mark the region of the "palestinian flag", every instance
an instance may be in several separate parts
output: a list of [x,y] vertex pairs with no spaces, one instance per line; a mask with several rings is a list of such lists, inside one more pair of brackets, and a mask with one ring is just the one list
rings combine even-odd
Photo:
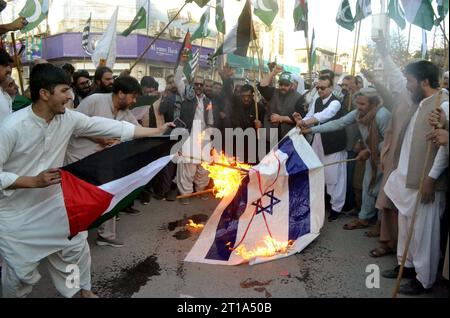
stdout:
[[212,57],[229,53],[241,56],[247,56],[248,47],[251,41],[257,38],[252,26],[252,18],[251,5],[249,0],[247,0],[245,5],[240,15],[237,23],[232,29],[226,36],[223,43],[217,50]]
[[98,226],[107,220],[113,217],[130,204],[140,193],[145,185],[163,168],[168,164],[172,157],[170,151],[176,140],[172,141],[168,136],[132,140],[101,151],[60,169],[62,180],[61,185],[70,228],[70,238],[78,233]]

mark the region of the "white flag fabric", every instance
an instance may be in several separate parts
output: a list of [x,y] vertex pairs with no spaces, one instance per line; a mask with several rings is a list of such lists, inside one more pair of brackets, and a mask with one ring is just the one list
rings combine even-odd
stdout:
[[[294,128],[280,143],[277,150],[273,150],[244,178],[240,187],[234,194],[226,197],[222,200],[205,226],[199,238],[184,261],[225,265],[236,265],[247,262],[255,264],[285,257],[300,252],[318,236],[323,225],[324,219],[324,173],[322,164],[304,137]],[[249,259],[245,259],[236,253],[236,249],[245,246],[246,251],[253,251],[264,245],[263,240],[267,235],[278,242],[289,242],[293,244],[284,252],[269,256],[259,256]]]
[[96,45],[93,53],[91,57],[95,67],[98,67],[102,60],[106,61],[106,65],[113,70],[115,62],[117,52],[116,45],[117,32],[117,28],[118,6],[111,18],[111,21],[106,30]]

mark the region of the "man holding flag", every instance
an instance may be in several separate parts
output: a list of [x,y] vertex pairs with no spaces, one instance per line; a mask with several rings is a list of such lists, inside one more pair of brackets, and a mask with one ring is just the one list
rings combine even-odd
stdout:
[[[59,169],[62,165],[71,135],[108,137],[119,138],[123,141],[161,134],[164,130],[137,127],[131,124],[97,117],[88,117],[80,113],[65,109],[64,105],[70,100],[70,81],[64,71],[50,64],[35,65],[30,78],[30,88],[33,105],[11,115],[1,124],[0,147],[0,253],[4,261],[2,269],[2,281],[3,297],[26,297],[41,277],[37,269],[41,261],[45,260],[56,289],[65,297],[71,297],[81,290],[82,297],[96,297],[91,291],[90,264],[90,253],[86,238],[82,233],[69,239],[68,218],[60,186],[61,178]],[[74,274],[80,279],[69,284]]]

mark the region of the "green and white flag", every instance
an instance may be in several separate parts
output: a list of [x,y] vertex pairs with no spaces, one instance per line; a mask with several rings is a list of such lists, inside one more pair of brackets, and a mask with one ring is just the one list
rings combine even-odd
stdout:
[[45,20],[48,15],[49,7],[49,0],[27,0],[26,4],[20,12],[19,16],[27,18],[28,24],[20,31],[23,33],[27,32],[33,29],[38,26],[41,22]]
[[188,82],[191,82],[194,78],[196,71],[199,66],[200,54],[200,49],[193,54],[192,55],[192,51],[189,51],[188,56],[188,60],[184,66],[183,71],[184,74]]
[[356,9],[355,13],[354,20],[355,23],[367,17],[372,14],[371,5],[371,0],[358,0],[356,5]]
[[350,5],[348,0],[342,0],[340,4],[336,19],[337,24],[346,29],[352,31],[354,30],[354,19],[352,14]]
[[303,31],[308,32],[308,5],[306,0],[295,0],[295,5],[293,14],[295,29],[294,27],[294,31]]
[[405,13],[406,20],[412,24],[416,25],[426,30],[431,31],[434,25],[434,12],[430,0],[401,0]]
[[317,50],[315,35],[315,30],[313,29],[311,41],[310,54],[310,70],[311,68],[311,71],[316,63],[317,59],[316,48]]
[[100,39],[97,43],[94,51],[91,57],[92,61],[96,68],[99,66],[107,66],[113,70],[116,58],[117,50],[116,42],[117,34],[117,27],[118,11],[119,7],[117,7],[112,16],[109,24],[107,28]]
[[216,14],[215,21],[216,27],[218,32],[225,34],[226,32],[226,26],[224,12],[224,0],[216,0]]
[[270,27],[274,20],[279,10],[277,0],[253,0],[254,12],[255,15],[265,24],[269,27]]
[[190,3],[195,2],[199,7],[203,8],[209,1],[210,0],[186,0],[187,3]]
[[122,35],[126,37],[127,36],[132,32],[135,30],[140,29],[147,29],[148,25],[148,10],[150,2],[149,1],[151,0],[147,0],[139,10],[133,20],[130,26],[124,31],[123,31]]
[[398,26],[402,29],[406,28],[405,14],[401,6],[400,5],[399,0],[390,0],[388,7],[388,14],[391,19],[395,21]]
[[449,10],[449,0],[437,0],[437,4],[438,18],[434,21],[435,25],[439,25],[445,18]]
[[194,32],[191,37],[191,41],[193,41],[197,39],[208,37],[210,34],[208,27],[210,19],[210,7],[208,7],[205,11],[201,17],[199,26]]

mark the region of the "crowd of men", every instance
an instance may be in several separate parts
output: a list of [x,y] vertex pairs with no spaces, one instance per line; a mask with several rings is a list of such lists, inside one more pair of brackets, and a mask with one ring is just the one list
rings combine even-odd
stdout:
[[[400,265],[413,214],[417,209],[417,218],[403,277],[411,278],[399,291],[404,294],[420,294],[430,290],[437,278],[439,265],[445,253],[448,231],[441,220],[446,208],[448,152],[448,71],[444,76],[444,84],[441,90],[439,68],[431,62],[419,61],[408,64],[403,71],[396,67],[384,46],[379,42],[377,47],[383,58],[387,82],[378,81],[370,72],[363,71],[366,83],[361,76],[347,75],[339,82],[332,70],[321,70],[317,81],[308,86],[299,75],[283,71],[282,67],[272,63],[269,72],[258,84],[249,82],[239,85],[235,82],[233,69],[226,65],[219,71],[221,82],[196,76],[188,82],[183,73],[184,56],[175,72],[165,78],[165,89],[160,91],[158,82],[152,76],[144,76],[139,83],[128,71],[115,78],[113,70],[105,66],[97,68],[93,77],[85,70],[76,70],[68,63],[59,68],[43,60],[33,61],[29,87],[21,96],[11,75],[12,59],[4,49],[0,50],[0,226],[0,257],[2,261],[2,288],[4,297],[20,297],[28,295],[40,277],[36,267],[45,259],[56,288],[63,296],[71,297],[78,291],[65,287],[64,265],[75,263],[81,267],[81,296],[95,297],[91,290],[90,273],[90,254],[86,233],[81,233],[69,241],[56,230],[47,228],[45,220],[40,219],[29,225],[27,210],[59,192],[60,177],[57,168],[127,140],[162,134],[175,126],[193,130],[194,122],[199,123],[201,132],[213,126],[225,135],[226,128],[251,129],[270,146],[274,143],[272,134],[258,135],[262,127],[277,131],[275,144],[289,133],[303,133],[324,165],[329,221],[334,221],[345,213],[356,217],[344,226],[345,231],[375,226],[365,235],[379,238],[380,245],[368,252],[373,258],[396,254]],[[190,159],[169,163],[146,187],[139,199],[144,205],[149,204],[151,199],[175,201],[177,196],[204,190],[211,185],[208,173],[199,163]],[[116,228],[120,215],[102,224],[97,231],[97,245],[123,248],[126,244],[118,237]],[[253,164],[259,162],[247,151],[239,160]],[[384,277],[397,278],[398,267],[382,272]],[[122,211],[129,215],[139,215],[140,211],[130,205]],[[148,105],[136,105],[142,97],[154,97]],[[252,144],[262,144],[255,140],[246,139],[245,150]],[[189,199],[184,198],[179,201],[184,205],[190,204]],[[189,157],[189,150],[183,151],[184,157]],[[448,262],[444,276],[448,280]],[[27,234],[21,229],[26,222]],[[237,154],[234,148],[228,156]],[[201,198],[208,201],[208,194]]]

